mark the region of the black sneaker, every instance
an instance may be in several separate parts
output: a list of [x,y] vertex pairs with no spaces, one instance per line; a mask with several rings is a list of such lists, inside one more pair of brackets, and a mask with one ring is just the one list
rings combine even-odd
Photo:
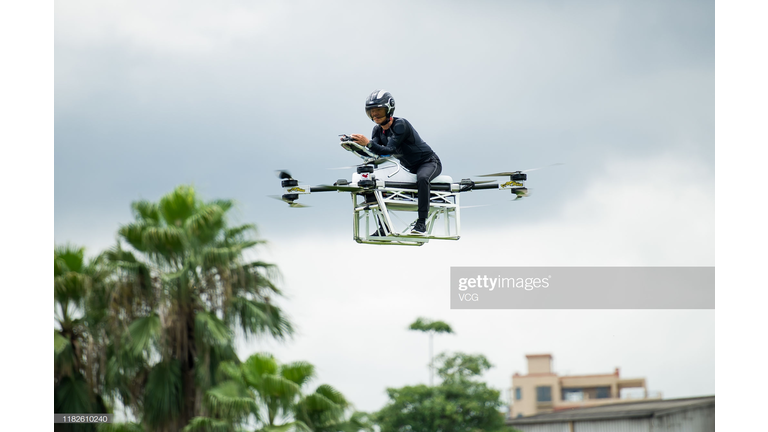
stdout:
[[387,235],[383,228],[379,228],[378,230],[370,235],[370,237],[375,237],[379,236],[384,237]]
[[411,234],[418,235],[425,235],[427,230],[426,231],[426,227],[425,222],[418,220],[415,224],[411,231]]

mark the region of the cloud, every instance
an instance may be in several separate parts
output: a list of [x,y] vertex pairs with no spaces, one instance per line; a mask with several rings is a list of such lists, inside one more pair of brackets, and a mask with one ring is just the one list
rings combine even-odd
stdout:
[[[450,311],[447,290],[449,267],[477,265],[714,265],[714,2],[686,2],[397,2],[380,7],[354,1],[316,2],[98,2],[79,0],[55,3],[55,231],[56,241],[83,244],[93,253],[111,244],[118,224],[130,220],[129,202],[142,198],[154,200],[181,183],[194,183],[204,198],[232,198],[241,202],[241,222],[256,222],[272,246],[258,256],[279,264],[290,299],[284,305],[301,329],[297,340],[286,346],[264,341],[241,346],[241,357],[256,350],[273,349],[283,361],[305,359],[318,365],[321,381],[336,385],[363,409],[378,409],[384,401],[383,388],[426,381],[426,339],[403,328],[420,314],[454,323],[461,335],[436,339],[436,349],[485,352],[497,366],[487,377],[494,387],[505,389],[512,371],[524,371],[524,353],[548,351],[571,373],[609,372],[617,365],[630,376],[647,376],[652,389],[679,396],[713,392],[713,311]],[[348,196],[308,196],[311,209],[292,211],[265,197],[277,193],[273,169],[289,167],[297,178],[316,185],[349,175],[324,170],[353,162],[336,143],[336,134],[371,130],[361,107],[364,96],[381,86],[395,93],[399,114],[410,120],[443,159],[445,172],[456,179],[482,173],[529,168],[564,161],[567,165],[530,174],[531,198],[513,203],[490,190],[469,194],[461,203],[496,205],[462,211],[462,239],[456,242],[432,242],[420,248],[361,246],[352,241]]]
[[148,1],[130,1],[96,2],[85,0],[77,0],[64,5],[56,4],[55,15],[58,25],[56,35],[58,45],[83,48],[103,46],[124,45],[135,51],[143,51],[163,55],[201,55],[227,48],[239,41],[266,34],[274,16],[286,13],[287,8],[276,1],[251,2],[225,1],[214,4],[203,1],[169,1],[160,3]]
[[[406,331],[405,327],[419,315],[446,320],[458,329],[459,335],[436,338],[436,353],[446,350],[484,353],[497,367],[485,376],[491,385],[505,391],[513,371],[525,372],[524,353],[551,352],[555,356],[558,373],[584,374],[613,372],[613,367],[622,367],[623,376],[647,377],[651,390],[664,392],[666,398],[714,393],[714,311],[632,311],[588,310],[535,311],[526,310],[472,311],[449,309],[449,271],[451,266],[701,266],[714,265],[714,221],[712,183],[708,169],[694,163],[682,164],[674,154],[650,158],[610,161],[595,181],[573,187],[574,193],[553,217],[540,221],[515,220],[508,224],[485,221],[482,227],[464,217],[463,238],[455,242],[433,241],[420,248],[357,245],[348,233],[325,232],[326,222],[307,216],[305,223],[312,225],[314,234],[275,239],[266,254],[285,274],[283,285],[290,297],[285,306],[299,326],[299,337],[287,346],[267,342],[240,345],[243,356],[255,349],[268,349],[289,360],[305,358],[318,364],[321,381],[337,385],[363,409],[378,409],[385,401],[384,388],[428,381],[426,337]],[[511,205],[536,206],[536,196]],[[677,341],[688,340],[683,349]]]

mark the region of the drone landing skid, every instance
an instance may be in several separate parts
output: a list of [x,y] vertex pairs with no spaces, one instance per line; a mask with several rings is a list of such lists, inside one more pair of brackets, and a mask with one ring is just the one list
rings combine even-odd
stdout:
[[[449,240],[456,240],[460,239],[459,200],[459,192],[431,190],[429,214],[426,221],[427,231],[425,235],[415,235],[411,233],[412,225],[406,222],[413,220],[418,206],[417,189],[385,188],[352,193],[354,218],[353,223],[353,239],[359,243],[386,245],[405,245],[420,246],[432,239]],[[385,235],[372,235],[371,233],[381,233],[382,229]]]

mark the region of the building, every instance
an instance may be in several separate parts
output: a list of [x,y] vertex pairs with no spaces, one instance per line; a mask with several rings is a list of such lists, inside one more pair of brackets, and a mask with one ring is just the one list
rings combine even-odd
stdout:
[[572,409],[507,420],[507,425],[521,432],[690,432],[715,432],[715,396],[662,400],[645,400],[626,403],[617,403],[592,407]]
[[[528,366],[528,375],[513,374],[510,394],[510,417],[515,418],[567,409],[631,402],[650,399],[657,400],[661,399],[660,393],[649,398],[645,378],[620,378],[618,367],[610,374],[567,376],[559,376],[552,371],[552,356],[548,354],[526,355]],[[622,398],[622,389],[642,389],[642,395],[632,399]]]

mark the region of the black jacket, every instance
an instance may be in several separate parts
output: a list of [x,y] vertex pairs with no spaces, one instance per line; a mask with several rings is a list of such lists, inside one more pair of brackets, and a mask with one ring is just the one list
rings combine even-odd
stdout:
[[406,119],[394,117],[392,126],[388,130],[384,131],[379,124],[374,126],[370,142],[369,147],[374,153],[381,155],[393,155],[397,157],[405,168],[411,171],[430,159],[435,153],[420,137],[417,132]]

